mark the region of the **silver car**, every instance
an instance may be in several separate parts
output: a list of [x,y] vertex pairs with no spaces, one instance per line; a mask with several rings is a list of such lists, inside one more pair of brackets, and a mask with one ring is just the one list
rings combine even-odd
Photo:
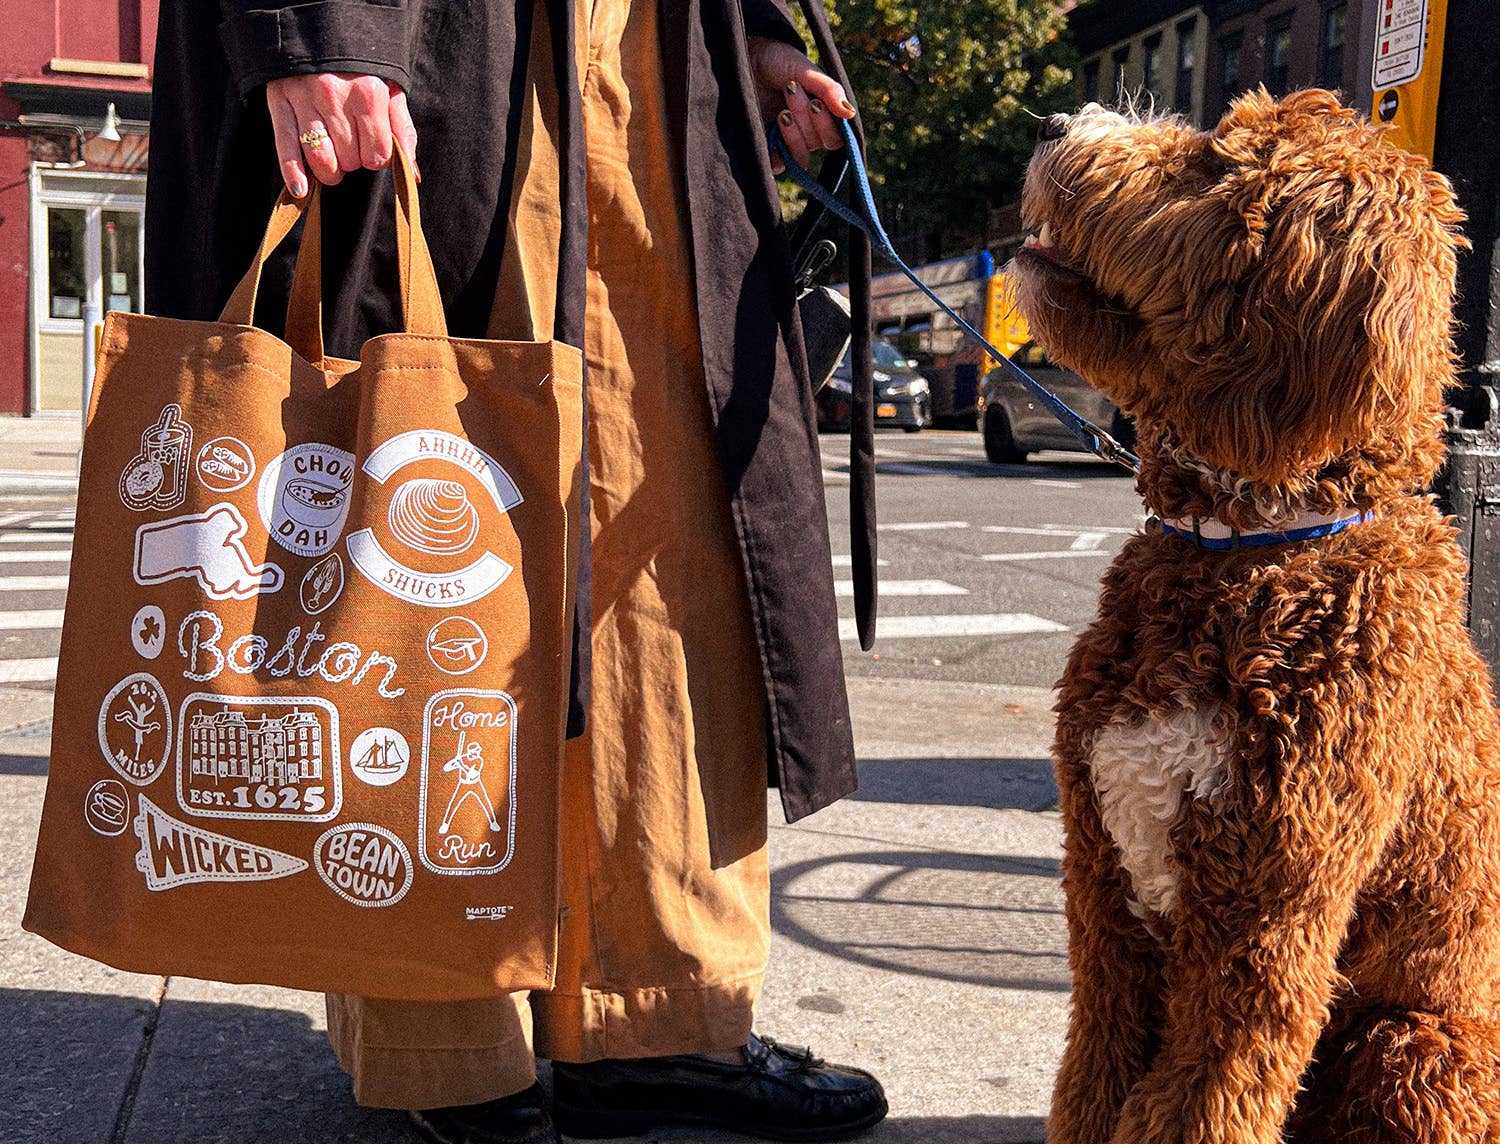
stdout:
[[[995,368],[982,380],[978,397],[978,422],[987,458],[994,463],[1015,463],[1025,461],[1029,454],[1043,450],[1081,451],[1080,445],[1069,430],[1026,387],[1003,368]],[[1051,363],[1038,343],[1029,342],[1016,353],[1013,360],[1037,381],[1051,390],[1078,413],[1109,433],[1128,448],[1134,448],[1134,425],[1113,402],[1077,374]]]

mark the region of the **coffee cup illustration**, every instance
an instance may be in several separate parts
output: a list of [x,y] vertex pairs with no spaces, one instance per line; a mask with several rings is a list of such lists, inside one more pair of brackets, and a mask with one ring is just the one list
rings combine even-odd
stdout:
[[142,433],[140,452],[125,466],[120,479],[120,498],[126,506],[137,511],[173,509],[183,503],[186,495],[189,457],[192,441],[192,428],[183,418],[181,406],[174,403],[164,407],[157,422]]

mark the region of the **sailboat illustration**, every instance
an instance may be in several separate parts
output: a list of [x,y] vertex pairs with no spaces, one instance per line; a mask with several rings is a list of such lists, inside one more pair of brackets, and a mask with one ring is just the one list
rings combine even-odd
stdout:
[[350,764],[355,769],[378,774],[404,770],[407,764],[407,759],[400,746],[393,737],[388,735],[383,738],[373,740],[361,756]]

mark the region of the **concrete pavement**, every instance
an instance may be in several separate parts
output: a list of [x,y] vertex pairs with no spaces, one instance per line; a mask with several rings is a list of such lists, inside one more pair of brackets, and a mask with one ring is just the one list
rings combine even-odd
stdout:
[[[809,1043],[825,1058],[867,1067],[882,1077],[891,1098],[892,1117],[870,1138],[890,1144],[1004,1144],[1041,1140],[1048,1093],[1060,1048],[1068,994],[1059,871],[1060,836],[1050,764],[1051,696],[1045,688],[855,675],[850,682],[863,783],[858,795],[795,826],[785,826],[771,796],[774,956],[757,1027],[791,1043]],[[19,929],[46,769],[52,705],[48,685],[0,687],[0,1061],[0,1141],[7,1143],[135,1144],[360,1141],[388,1144],[411,1139],[399,1115],[355,1108],[325,1042],[321,997],[292,991],[123,974],[63,952]],[[64,473],[69,463],[61,427],[0,421],[0,466]],[[725,1144],[732,1138],[677,1130],[654,1139]],[[0,473],[0,512],[24,505],[13,498]]]

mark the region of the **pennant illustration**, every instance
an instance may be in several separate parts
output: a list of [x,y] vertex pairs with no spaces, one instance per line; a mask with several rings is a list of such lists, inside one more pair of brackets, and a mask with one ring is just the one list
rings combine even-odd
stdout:
[[138,799],[140,811],[134,822],[135,832],[142,845],[136,856],[136,866],[145,876],[148,889],[158,891],[196,882],[267,881],[297,873],[308,868],[305,860],[271,849],[252,845],[176,820],[141,794]]

